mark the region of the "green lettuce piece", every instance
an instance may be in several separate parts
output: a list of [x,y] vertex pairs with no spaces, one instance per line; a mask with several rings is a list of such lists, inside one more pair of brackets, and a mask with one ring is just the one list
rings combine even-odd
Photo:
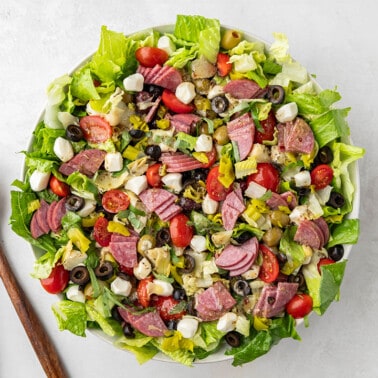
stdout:
[[320,266],[321,274],[318,270],[319,255],[314,255],[310,263],[304,266],[302,270],[309,292],[309,293],[313,300],[313,309],[318,315],[322,315],[333,301],[338,300],[339,296],[340,288],[342,281],[347,261],[345,260],[332,264]]
[[286,255],[287,261],[281,269],[282,273],[289,275],[294,272],[297,268],[301,266],[305,260],[306,256],[302,246],[294,241],[294,236],[297,228],[294,226],[288,228],[284,231],[283,235],[280,241],[280,251]]
[[269,57],[276,61],[277,63],[282,64],[286,62],[290,62],[293,60],[288,52],[289,48],[289,44],[287,36],[283,33],[279,33],[275,32],[277,33],[273,33],[274,41],[269,48]]
[[92,300],[85,302],[85,308],[88,315],[89,319],[96,322],[100,327],[105,334],[112,337],[117,335],[118,333],[119,335],[119,323],[118,323],[111,318],[107,317],[104,316],[96,307],[96,305],[93,300]]
[[192,366],[195,357],[194,353],[187,349],[180,348],[173,350],[170,348],[167,349],[162,347],[162,341],[166,339],[158,338],[154,338],[151,342],[152,346],[153,345],[157,348],[164,354],[171,358],[172,360],[187,366]]
[[194,150],[197,140],[197,138],[186,133],[182,132],[178,132],[176,135],[175,148],[176,148],[183,152],[188,154],[189,153]]
[[194,45],[189,48],[183,47],[180,48],[173,52],[165,63],[167,65],[171,66],[175,68],[180,69],[184,68],[187,64],[188,62],[193,60],[197,57],[199,48],[198,45]]
[[210,62],[215,63],[219,49],[220,37],[220,22],[216,19],[211,19],[200,16],[177,15],[174,33],[175,37],[186,41],[193,42],[198,44],[199,54],[209,60]]
[[79,172],[75,172],[68,176],[66,181],[68,185],[70,185],[72,189],[70,190],[74,193],[84,198],[88,199],[92,199],[92,200],[96,198],[98,194],[98,190],[96,186],[88,177],[83,174]]
[[67,86],[71,83],[72,79],[69,75],[64,75],[54,80],[48,87],[47,90],[47,104],[45,109],[44,120],[45,125],[49,128],[55,129],[59,129],[64,128],[58,118],[58,112],[60,111],[60,107],[66,99],[67,93]]
[[365,155],[365,149],[348,144],[335,142],[330,145],[334,156],[333,160],[330,164],[332,168],[334,173],[334,177],[333,182],[335,189],[341,192],[344,197],[346,204],[343,208],[344,213],[352,211],[352,204],[355,188],[350,175],[349,169],[351,164]]
[[84,103],[90,100],[99,100],[100,97],[93,82],[93,78],[92,78],[90,70],[88,67],[84,67],[73,74],[70,90],[72,95],[77,98],[84,102]]
[[270,326],[267,330],[259,331],[252,329],[250,336],[245,338],[239,347],[230,349],[225,352],[226,355],[232,355],[234,358],[232,365],[235,366],[239,366],[245,363],[250,362],[265,354],[282,339],[290,337],[296,340],[301,340],[295,328],[295,320],[286,314],[285,317],[274,319],[273,318]]
[[204,322],[200,323],[200,331],[193,337],[193,341],[195,346],[194,350],[196,357],[200,359],[205,358],[210,354],[214,352],[219,346],[224,335],[224,332],[219,331],[217,328],[217,321],[213,322]]
[[52,310],[56,318],[58,325],[60,331],[67,330],[76,335],[84,337],[86,336],[85,332],[87,323],[87,315],[86,311],[85,304],[79,302],[75,302],[67,300],[62,300],[52,306]]
[[327,245],[327,249],[338,244],[356,244],[358,240],[360,229],[360,223],[359,219],[344,219],[342,223],[334,226],[331,231],[331,236],[330,240]]
[[218,223],[213,222],[201,213],[195,211],[191,211],[190,218],[192,223],[195,228],[197,233],[201,235],[205,235],[210,232],[217,232],[222,230],[222,226]]
[[123,336],[115,341],[114,345],[120,348],[127,350],[133,353],[140,364],[142,364],[152,359],[159,351],[156,347],[151,344],[152,337],[146,336],[138,332],[135,332],[135,338],[131,339],[132,338],[127,338]]
[[38,279],[43,279],[48,277],[58,261],[59,261],[65,251],[66,247],[67,246],[63,246],[56,251],[49,251],[41,256],[34,262],[33,271],[31,274],[32,277]]

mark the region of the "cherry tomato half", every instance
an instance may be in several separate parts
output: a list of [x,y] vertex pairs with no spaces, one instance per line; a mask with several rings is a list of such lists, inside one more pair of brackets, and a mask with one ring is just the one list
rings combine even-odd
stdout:
[[170,110],[175,113],[189,113],[193,112],[195,108],[193,104],[185,104],[178,99],[175,94],[167,89],[165,89],[162,94],[162,100],[165,106]]
[[112,213],[116,213],[120,211],[125,210],[129,207],[130,203],[130,199],[126,193],[118,189],[111,189],[104,194],[102,198],[102,205],[106,211]]
[[247,184],[253,181],[269,190],[273,192],[277,192],[280,180],[279,172],[272,164],[268,163],[257,163],[257,172],[252,174],[248,176],[247,180]]
[[170,221],[169,227],[172,243],[177,247],[181,247],[183,248],[188,246],[193,236],[194,230],[193,232],[193,227],[188,224],[189,218],[185,214],[179,213],[173,217]]
[[256,129],[254,140],[255,143],[259,143],[262,144],[264,140],[271,141],[274,139],[274,133],[276,125],[276,119],[273,112],[271,111],[268,116],[266,120],[260,121],[260,124],[263,130],[264,131],[260,131]]
[[175,299],[171,296],[166,297],[162,296],[158,296],[154,302],[154,305],[157,309],[158,310],[161,317],[164,321],[175,320],[181,319],[185,314],[185,311],[183,311],[177,312],[173,311],[174,307],[180,303],[181,302]]
[[69,195],[70,193],[70,189],[69,185],[59,180],[54,176],[52,175],[49,181],[49,186],[52,192],[60,197],[65,197]]
[[109,222],[105,217],[101,216],[96,221],[93,228],[93,236],[96,241],[100,246],[104,247],[108,246],[111,240],[111,232],[109,232],[107,228]]
[[218,179],[220,174],[219,171],[219,166],[214,166],[210,171],[206,180],[206,189],[208,194],[210,198],[216,201],[221,201],[225,199],[227,195],[232,189],[231,187],[229,188],[224,187],[220,181]]
[[104,142],[109,139],[112,135],[112,129],[110,125],[106,120],[99,116],[91,115],[81,118],[79,124],[83,132],[85,138],[88,142],[93,143],[100,143]]
[[320,259],[317,265],[317,267],[320,274],[321,272],[321,268],[323,265],[327,265],[335,263],[335,261],[329,258],[324,258]]
[[326,187],[326,186],[330,184],[333,178],[333,171],[331,167],[326,164],[320,164],[315,167],[310,173],[311,177],[311,184],[314,185],[316,190],[322,189]]
[[149,307],[150,303],[150,296],[148,292],[148,286],[153,280],[153,276],[150,276],[146,278],[139,281],[137,288],[137,295],[139,303],[144,307]]
[[206,153],[207,159],[208,157],[208,162],[203,164],[202,168],[210,168],[215,162],[217,158],[217,152],[215,148],[215,146],[211,151]]
[[150,67],[151,68],[158,64],[162,65],[167,61],[169,56],[167,52],[157,47],[153,47],[145,46],[137,49],[135,54],[136,58],[141,65],[146,67]]
[[52,270],[50,274],[47,278],[40,279],[41,284],[45,290],[49,293],[54,294],[60,293],[66,288],[69,281],[70,277],[69,271],[66,270],[62,264],[57,264]]
[[217,61],[216,66],[217,64],[218,75],[222,77],[226,76],[231,72],[232,68],[232,63],[229,62],[230,57],[228,54],[224,53],[218,53],[217,57]]
[[154,165],[149,166],[146,172],[146,176],[148,184],[154,188],[158,188],[162,186],[162,178],[159,173],[162,164],[158,163],[152,164]]
[[313,302],[312,297],[306,294],[297,294],[287,303],[286,308],[286,312],[294,318],[296,319],[298,318],[302,318],[307,315],[312,311],[313,306]]
[[259,274],[259,278],[263,281],[267,283],[274,282],[277,278],[279,274],[279,265],[278,260],[274,253],[266,246],[260,243],[259,248],[263,259]]

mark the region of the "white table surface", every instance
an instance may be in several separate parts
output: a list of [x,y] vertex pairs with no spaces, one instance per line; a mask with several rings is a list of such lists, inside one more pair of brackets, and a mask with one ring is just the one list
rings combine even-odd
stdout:
[[[16,274],[57,348],[71,377],[193,377],[231,377],[305,377],[378,377],[377,357],[378,353],[378,236],[377,228],[378,178],[377,169],[378,153],[377,74],[378,58],[376,17],[378,9],[376,0],[329,1],[279,0],[260,1],[248,0],[186,1],[182,0],[88,1],[51,1],[1,0],[0,5],[0,107],[1,122],[0,153],[0,197],[1,231],[0,238]],[[229,361],[213,364],[202,364],[191,368],[153,361],[140,367],[132,355],[114,348],[90,334],[84,339],[58,330],[50,307],[57,299],[41,290],[40,283],[29,276],[34,260],[30,246],[11,231],[8,222],[10,213],[9,194],[11,182],[20,176],[23,157],[19,152],[26,149],[31,132],[45,102],[45,87],[56,77],[67,72],[80,61],[97,48],[100,28],[103,24],[114,30],[129,33],[154,25],[173,23],[177,13],[188,14],[199,14],[220,19],[223,24],[247,30],[268,41],[272,41],[272,31],[281,31],[289,36],[291,54],[316,75],[322,87],[333,88],[337,86],[343,97],[340,106],[352,106],[349,121],[355,144],[366,148],[366,157],[359,164],[362,184],[360,217],[362,230],[358,245],[354,247],[350,257],[341,291],[341,300],[333,305],[323,317],[311,316],[309,328],[299,327],[302,341],[284,340],[267,355],[240,368],[233,368]],[[44,377],[43,372],[1,282],[0,287],[0,377]]]

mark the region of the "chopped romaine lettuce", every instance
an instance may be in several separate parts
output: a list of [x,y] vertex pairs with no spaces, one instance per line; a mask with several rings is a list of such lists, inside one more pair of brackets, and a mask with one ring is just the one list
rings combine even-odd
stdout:
[[62,300],[52,306],[52,310],[58,322],[59,330],[68,330],[74,334],[80,336],[84,337],[87,335],[85,334],[87,323],[87,315],[86,308],[85,304],[77,302],[66,300]]

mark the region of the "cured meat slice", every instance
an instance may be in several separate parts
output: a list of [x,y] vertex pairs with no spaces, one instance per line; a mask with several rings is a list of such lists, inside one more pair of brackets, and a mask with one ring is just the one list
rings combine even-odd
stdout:
[[239,216],[246,208],[242,199],[241,189],[238,188],[228,194],[227,194],[226,198],[223,202],[221,212],[223,225],[226,230],[232,230],[234,227]]
[[266,201],[267,205],[272,209],[275,210],[279,209],[280,206],[286,206],[292,209],[296,206],[297,206],[297,199],[295,195],[295,194],[290,191],[285,192],[280,194],[273,192],[272,193],[271,197]]
[[84,150],[75,155],[72,159],[67,162],[62,164],[59,168],[59,172],[67,176],[77,171],[91,178],[98,170],[102,164],[105,158],[106,152],[98,149],[87,149],[89,150]]
[[120,242],[135,241],[137,242],[139,238],[138,237],[133,235],[127,236],[116,233],[112,233],[111,236],[111,242],[115,243]]
[[261,294],[254,308],[253,313],[255,316],[269,318],[279,315],[284,309],[286,305],[296,293],[298,288],[298,283],[280,282],[276,285],[278,286],[265,285],[262,290]]
[[164,66],[156,65],[151,68],[147,67],[139,66],[137,72],[143,75],[145,83],[160,86],[174,92],[179,84],[182,82],[182,77],[179,71],[173,67],[169,66]]
[[310,246],[312,248],[317,249],[321,249],[324,244],[324,236],[322,231],[318,225],[314,222],[310,220],[305,219],[300,222],[298,226],[297,230],[294,236],[294,241],[304,245]]
[[40,202],[40,207],[36,212],[34,216],[38,219],[37,220],[39,227],[43,230],[44,234],[46,234],[51,231],[48,223],[47,220],[47,215],[49,207],[49,206],[46,201],[42,199]]
[[155,211],[156,213],[162,221],[167,221],[174,217],[175,215],[179,214],[182,210],[183,209],[179,206],[174,204],[172,204],[161,212],[160,209],[159,209]]
[[65,204],[66,200],[67,199],[63,198],[57,202],[52,211],[48,217],[50,216],[50,221],[49,226],[53,232],[59,232],[61,228],[61,222],[63,217],[66,213],[66,209]]
[[197,311],[197,316],[206,321],[209,321],[219,319],[222,315],[228,311],[236,304],[236,300],[232,297],[230,293],[224,285],[218,280],[217,282],[203,292],[196,296],[196,301],[195,308]]
[[243,249],[239,247],[232,245],[227,245],[229,246],[225,247],[221,254],[215,259],[215,262],[217,266],[223,269],[229,269],[229,268],[234,266],[245,259],[248,253]]
[[255,97],[259,93],[261,89],[259,85],[255,82],[251,80],[247,79],[240,79],[236,80],[232,80],[227,83],[224,87],[224,92],[229,94],[233,97],[239,99],[250,99]]
[[168,117],[167,117],[170,121],[171,126],[175,128],[176,131],[180,131],[184,132],[188,134],[192,134],[195,129],[196,124],[200,121],[200,117],[194,114],[189,113],[187,114],[180,114],[168,115]]
[[42,230],[38,223],[36,215],[36,212],[31,219],[30,228],[31,234],[34,239],[36,239],[41,236],[45,234],[44,230]]
[[145,335],[153,337],[159,337],[163,336],[168,329],[163,321],[157,311],[154,311],[140,314],[134,313],[130,310],[121,308],[118,308],[119,313],[124,320],[129,323],[136,329]]
[[137,240],[130,238],[130,241],[118,242],[110,242],[109,245],[110,250],[116,261],[123,266],[129,268],[133,268],[138,265],[137,252]]
[[298,203],[296,195],[292,192],[291,191],[287,191],[279,195],[286,201],[287,205],[291,210],[295,208],[293,207],[296,207]]
[[330,233],[328,225],[324,218],[320,217],[321,218],[314,219],[313,222],[319,227],[323,234],[324,240],[324,244],[325,244],[329,241]]
[[200,168],[204,165],[199,161],[191,156],[185,154],[180,152],[175,152],[173,153],[163,153],[159,160],[166,165],[167,172],[174,173],[178,173]]
[[47,221],[50,229],[54,228],[53,227],[53,218],[54,210],[58,203],[58,201],[53,201],[49,206],[47,213]]
[[177,196],[170,192],[164,189],[156,188],[148,189],[142,192],[139,197],[148,210],[148,211],[153,212],[163,204],[168,201],[172,203],[177,200]]
[[252,118],[249,113],[246,113],[241,116],[227,123],[227,130],[230,140],[236,142],[238,147],[240,160],[244,160],[248,155],[252,149],[255,131],[255,126]]

